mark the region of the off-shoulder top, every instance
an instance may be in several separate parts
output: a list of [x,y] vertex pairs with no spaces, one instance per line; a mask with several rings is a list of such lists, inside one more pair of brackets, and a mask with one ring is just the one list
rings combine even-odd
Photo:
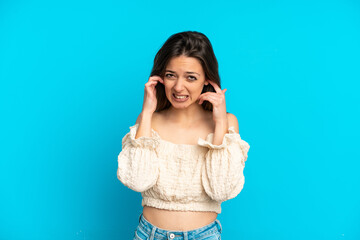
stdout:
[[142,197],[142,206],[150,206],[161,209],[181,211],[209,211],[221,213],[221,203],[237,196],[243,188],[245,180],[243,172],[248,151],[250,147],[248,143],[241,139],[240,134],[235,132],[234,127],[230,127],[224,137],[221,145],[212,145],[213,133],[209,134],[205,140],[199,137],[197,145],[177,144],[162,139],[155,130],[151,128],[151,137],[143,136],[135,139],[136,134],[139,124],[130,127],[129,132],[122,138],[122,150],[118,156],[117,178],[128,188],[141,193]]

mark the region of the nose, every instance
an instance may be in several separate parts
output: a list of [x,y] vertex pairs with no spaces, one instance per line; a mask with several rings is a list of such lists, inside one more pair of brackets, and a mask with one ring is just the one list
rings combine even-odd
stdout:
[[174,87],[173,87],[175,91],[175,92],[180,93],[183,91],[184,87],[184,80],[182,78],[178,78],[175,83]]

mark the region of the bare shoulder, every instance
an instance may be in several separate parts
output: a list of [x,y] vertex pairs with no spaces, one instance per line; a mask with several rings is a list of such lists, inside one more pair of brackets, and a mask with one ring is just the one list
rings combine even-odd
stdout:
[[137,118],[136,120],[136,124],[138,124],[140,121],[141,113],[140,113]]
[[233,126],[236,132],[239,133],[239,126],[238,121],[235,115],[233,114],[228,112],[227,114],[228,124],[229,127]]

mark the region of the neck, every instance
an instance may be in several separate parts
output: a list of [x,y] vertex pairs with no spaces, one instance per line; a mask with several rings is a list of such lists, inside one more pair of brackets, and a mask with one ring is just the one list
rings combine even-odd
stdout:
[[175,123],[183,125],[190,125],[200,119],[204,118],[204,115],[205,111],[202,107],[202,106],[197,103],[193,103],[193,104],[185,108],[175,108],[171,105],[167,111],[168,119]]

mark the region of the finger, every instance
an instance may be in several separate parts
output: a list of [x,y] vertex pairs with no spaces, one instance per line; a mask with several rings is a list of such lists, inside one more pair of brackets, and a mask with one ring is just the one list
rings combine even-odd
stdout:
[[199,101],[200,102],[202,98],[207,96],[208,95],[202,94],[198,97],[197,101]]
[[201,104],[205,101],[207,100],[208,101],[212,103],[213,104],[215,104],[218,100],[219,99],[215,96],[207,95],[208,96],[204,96],[199,100],[199,104]]
[[152,75],[154,76],[150,76],[149,79],[162,78],[158,75]]
[[152,79],[152,81],[158,82],[162,82],[160,83],[164,84],[164,80],[161,78],[160,77]]
[[162,81],[163,84],[163,80],[161,79],[151,79],[153,80],[148,80],[150,81],[145,84],[145,85],[149,86],[153,86],[157,85],[157,83]]
[[[201,94],[198,99],[200,102],[201,100],[201,99],[210,97],[214,97],[215,99],[219,97],[220,96],[216,94],[218,93],[211,92],[208,92]],[[202,102],[204,101],[203,99]]]
[[216,93],[210,92],[205,93],[200,97],[198,98],[200,99],[199,102],[203,102],[204,100],[205,99],[209,101],[211,99],[213,100],[212,104],[218,103],[222,103],[220,102],[225,101],[224,96],[225,95],[220,95]]
[[163,84],[164,84],[164,80],[160,78],[159,77],[158,82],[159,82]]
[[162,83],[163,84],[164,84],[164,80],[159,76],[156,75],[152,76],[149,78],[149,82],[152,81],[150,82],[154,81],[157,82],[158,81]]
[[214,96],[210,96],[208,97],[208,101],[209,101],[213,104],[220,102],[219,101],[218,97]]
[[219,86],[214,82],[210,80],[208,80],[209,82],[214,88],[216,92],[217,93],[221,93],[222,92]]
[[212,92],[204,92],[206,93],[202,93],[199,97],[200,99],[202,96],[206,96],[211,95],[216,96],[216,93]]
[[151,86],[156,85],[158,82],[159,81],[150,81],[148,82],[144,85]]
[[224,89],[222,90],[223,94],[228,90],[226,89]]
[[216,103],[215,102],[215,99],[208,97],[210,98],[205,98],[199,101],[200,106],[204,101],[208,101],[212,104]]

